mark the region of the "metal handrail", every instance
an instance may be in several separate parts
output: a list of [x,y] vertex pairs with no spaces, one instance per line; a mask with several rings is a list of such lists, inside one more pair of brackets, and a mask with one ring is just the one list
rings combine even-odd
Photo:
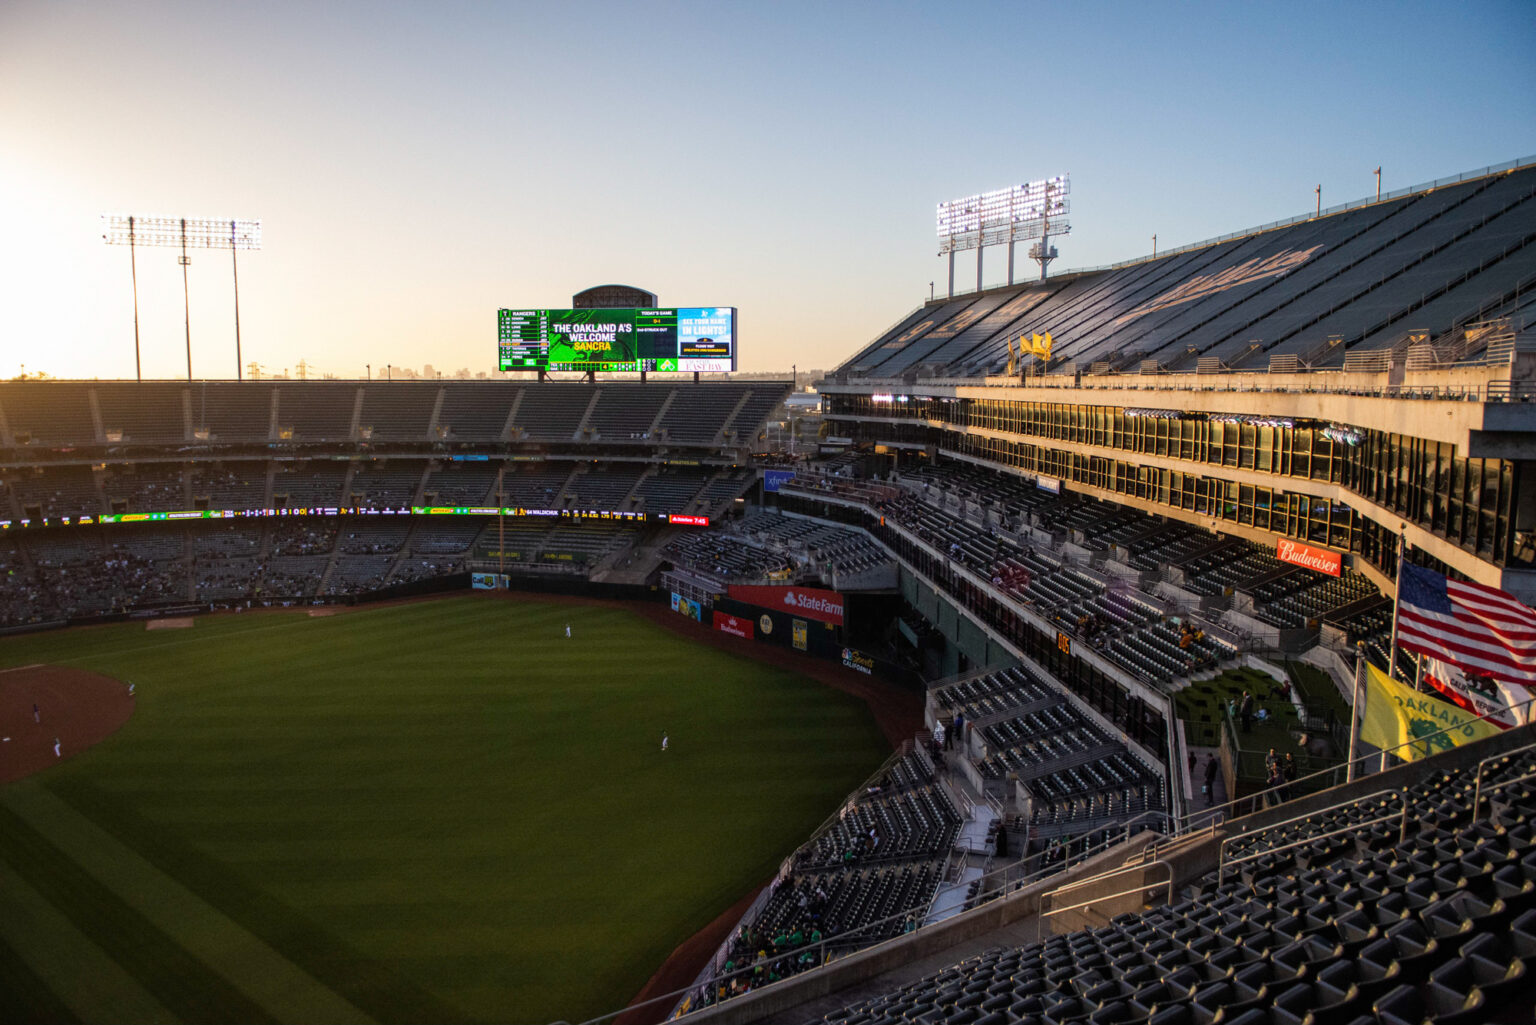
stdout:
[[[1493,755],[1481,760],[1478,764],[1475,780],[1474,797],[1474,803],[1472,807],[1472,813],[1475,818],[1480,808],[1484,773],[1485,768],[1489,763],[1502,759],[1511,758],[1522,753],[1536,749],[1536,742],[1519,748]],[[1495,785],[1492,789],[1498,789],[1516,782],[1522,782],[1536,777],[1536,773],[1528,776],[1502,781]]]
[[[1174,868],[1170,862],[1160,859],[1152,862],[1131,865],[1062,886],[1041,896],[1036,922],[1037,926],[1036,937],[1038,942],[1044,920],[1050,917],[1121,897],[1144,893],[1155,886],[1167,885],[1165,903],[1173,903],[1175,884]],[[1131,889],[1098,896],[1086,901],[1060,908],[1045,909],[1047,902],[1057,895],[1073,889],[1078,889],[1120,875],[1138,871],[1142,872],[1161,866],[1168,871],[1168,878],[1165,884],[1143,882],[1141,886]]]
[[1343,802],[1275,823],[1266,824],[1260,830],[1248,831],[1222,839],[1218,854],[1218,885],[1224,882],[1227,861],[1226,853],[1229,844],[1293,824],[1307,821],[1330,812],[1358,806],[1361,802],[1384,795],[1396,795],[1403,805],[1400,813],[1350,825],[1341,829],[1319,834],[1312,834],[1302,839],[1232,859],[1230,864],[1239,864],[1270,854],[1276,853],[1326,838],[1395,819],[1400,819],[1399,843],[1406,841],[1408,801],[1405,791],[1393,788],[1375,792],[1365,797]]

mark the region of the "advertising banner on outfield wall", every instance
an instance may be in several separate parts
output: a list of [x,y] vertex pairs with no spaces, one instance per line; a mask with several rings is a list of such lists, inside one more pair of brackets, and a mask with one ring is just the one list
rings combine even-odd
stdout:
[[754,623],[750,618],[740,617],[715,610],[713,614],[713,624],[715,629],[728,634],[746,639],[754,639]]
[[682,596],[675,592],[671,592],[671,610],[696,621],[702,622],[702,607],[699,602]]
[[787,612],[821,622],[841,626],[844,622],[844,598],[839,592],[816,588],[782,586],[731,585],[727,591],[731,598],[765,608]]
[[844,647],[841,660],[843,666],[867,675],[873,675],[876,663],[874,658],[855,649]]

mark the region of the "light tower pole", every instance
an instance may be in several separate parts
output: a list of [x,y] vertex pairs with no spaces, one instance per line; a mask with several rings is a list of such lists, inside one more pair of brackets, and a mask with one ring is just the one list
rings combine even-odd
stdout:
[[242,359],[238,305],[238,267],[235,253],[242,249],[256,250],[261,248],[261,222],[257,220],[197,218],[103,214],[103,240],[109,244],[127,244],[130,248],[130,265],[133,278],[136,369],[141,380],[139,324],[136,276],[136,246],[145,245],[179,248],[178,260],[183,272],[185,329],[188,379],[192,378],[190,329],[189,248],[231,249],[234,280],[234,300],[237,379],[241,378]]
[[188,268],[190,264],[190,258],[187,254],[187,220],[183,217],[180,222],[181,230],[181,253],[179,260],[183,274],[186,341],[187,375],[189,383],[192,379],[192,371],[190,333],[190,311],[188,277]]

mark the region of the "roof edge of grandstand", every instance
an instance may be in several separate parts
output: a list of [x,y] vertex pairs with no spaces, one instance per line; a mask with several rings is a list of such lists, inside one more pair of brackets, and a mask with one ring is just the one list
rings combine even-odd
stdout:
[[[1145,255],[1107,264],[1068,269],[1053,273],[1045,283],[1058,285],[1083,275],[1126,268],[1262,234],[1282,228],[1398,200],[1437,189],[1521,170],[1536,166],[1536,153],[1509,161],[1413,185],[1376,196],[1350,201],[1315,212],[1301,214],[1161,251],[1154,255]],[[1040,285],[1039,280],[994,285],[972,290],[958,290],[943,296],[936,296],[921,303],[916,309],[942,305],[957,298],[980,296],[1007,290],[1021,290]]]

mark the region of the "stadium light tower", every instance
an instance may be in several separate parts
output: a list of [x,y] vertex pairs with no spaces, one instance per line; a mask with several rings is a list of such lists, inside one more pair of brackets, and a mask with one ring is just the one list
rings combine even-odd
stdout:
[[1016,241],[1036,238],[1041,240],[1031,251],[1031,256],[1041,263],[1041,280],[1045,280],[1047,264],[1057,253],[1049,244],[1050,236],[1070,233],[1070,225],[1065,218],[1068,210],[1069,177],[1064,175],[937,204],[937,230],[940,243],[939,256],[948,255],[948,296],[954,295],[954,260],[956,251],[977,249],[977,291],[982,289],[984,248],[989,245],[1004,244],[1008,247],[1007,279],[1010,285],[1014,283],[1014,247]]
[[190,263],[188,248],[229,249],[232,255],[237,380],[241,378],[242,371],[238,301],[238,277],[237,252],[242,249],[257,250],[261,249],[261,221],[257,220],[149,216],[145,217],[123,214],[102,214],[104,240],[109,244],[127,244],[130,248],[130,264],[133,277],[135,336],[136,375],[141,380],[135,250],[138,245],[163,246],[179,246],[181,252],[178,258],[183,273],[188,381],[192,380],[188,270]]

